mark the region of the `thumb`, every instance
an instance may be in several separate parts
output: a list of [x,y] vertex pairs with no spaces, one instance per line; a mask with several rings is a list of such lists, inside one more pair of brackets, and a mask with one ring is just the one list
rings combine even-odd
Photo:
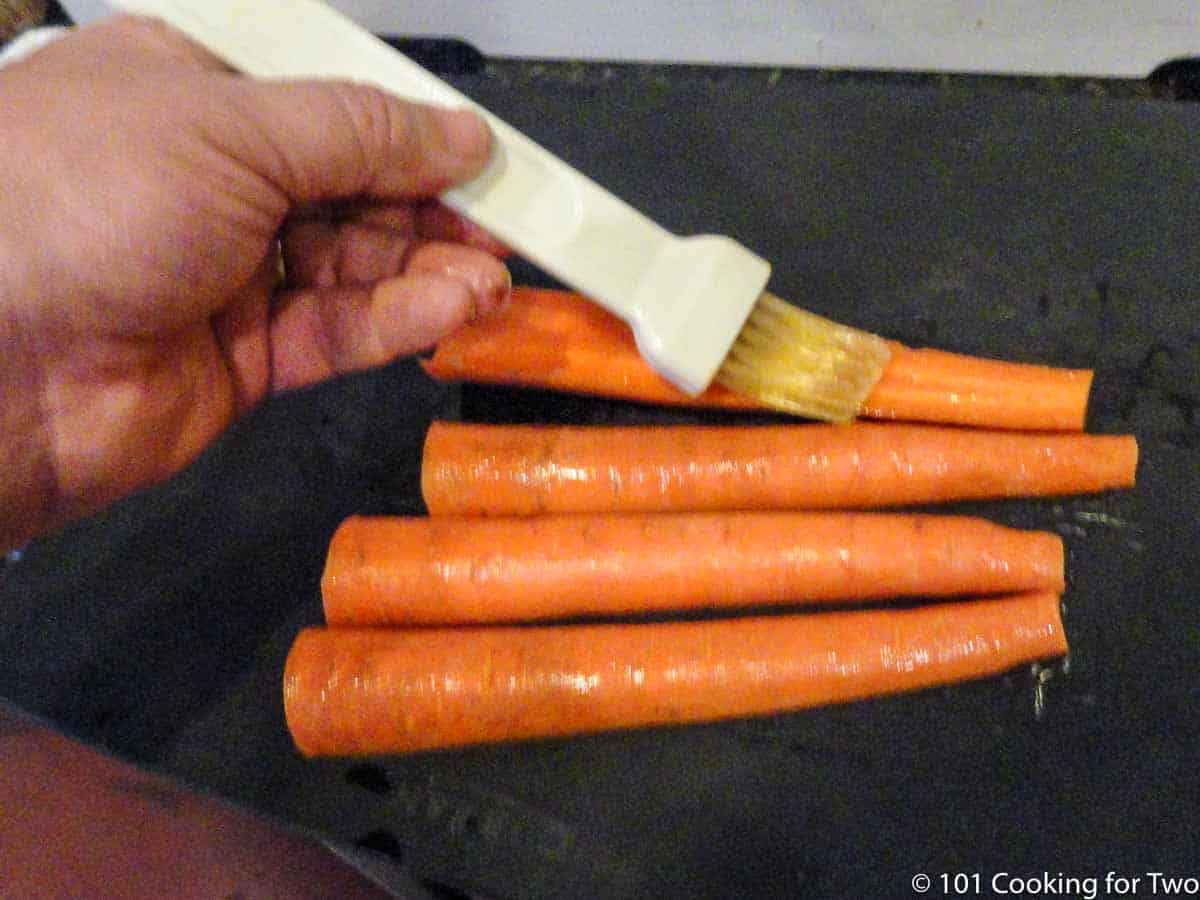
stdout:
[[404,101],[374,87],[338,81],[261,82],[237,79],[241,117],[224,119],[233,125],[226,148],[238,161],[275,185],[294,204],[362,195],[388,199],[429,198],[477,174],[487,161],[491,145],[490,134],[481,116],[466,110],[452,110]]

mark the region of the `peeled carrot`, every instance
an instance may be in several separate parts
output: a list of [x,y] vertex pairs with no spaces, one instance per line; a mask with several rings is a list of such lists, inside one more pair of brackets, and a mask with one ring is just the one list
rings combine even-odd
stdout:
[[932,349],[913,349],[892,343],[893,354],[882,377],[858,411],[861,417],[1023,430],[1080,431],[1084,426],[1093,372],[1014,363],[960,355]]
[[[697,398],[688,397],[656,373],[639,355],[629,326],[584,297],[567,292],[517,287],[505,310],[460,328],[440,342],[424,368],[437,379],[502,383],[616,397],[649,403],[739,409],[759,409],[757,402],[715,384]],[[1026,430],[1079,430],[1083,428],[1092,372],[1004,362],[892,344],[893,357],[858,414],[865,417]]]
[[298,634],[287,659],[284,676],[284,706],[295,746],[307,756],[383,754],[667,724],[709,721],[794,710],[984,677],[1030,661],[1060,656],[1068,650],[1056,594],[1038,593],[992,600],[933,605],[907,610],[878,610],[652,624],[430,629],[308,629]]
[[975,517],[846,513],[740,512],[736,513],[613,514],[502,518],[440,517],[353,517],[342,523],[331,541],[321,585],[328,625],[439,625],[504,622],[763,604],[814,603],[914,596],[959,596],[1064,589],[1063,541],[1053,533],[1012,529]]
[[431,515],[532,515],[540,513],[760,509],[861,509],[956,500],[1071,495],[1133,486],[1136,475],[1139,448],[1133,436],[1024,433],[899,424],[712,426],[512,426],[434,421],[425,440],[421,478],[425,504]]

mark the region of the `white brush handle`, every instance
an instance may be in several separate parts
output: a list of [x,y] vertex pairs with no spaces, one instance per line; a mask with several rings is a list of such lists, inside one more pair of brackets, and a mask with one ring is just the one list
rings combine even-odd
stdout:
[[632,325],[642,354],[663,374],[687,392],[697,394],[709,384],[766,284],[771,269],[765,261],[727,237],[709,236],[681,238],[668,232],[415,63],[319,0],[116,0],[126,10],[164,19],[246,74],[267,78],[338,78],[373,84],[405,98],[447,106],[472,108],[486,116],[494,137],[493,157],[476,179],[442,195],[443,202],[477,223],[544,270],[600,303]]

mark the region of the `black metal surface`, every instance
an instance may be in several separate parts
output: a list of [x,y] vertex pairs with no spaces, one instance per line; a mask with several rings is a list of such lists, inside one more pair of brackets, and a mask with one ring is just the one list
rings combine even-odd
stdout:
[[910,897],[913,874],[953,872],[1012,875],[1198,874],[1194,821],[1200,741],[1197,606],[1200,403],[1200,106],[995,87],[949,79],[918,84],[832,80],[786,72],[495,64],[460,86],[674,230],[729,232],[775,262],[773,289],[807,307],[897,338],[967,352],[1098,369],[1090,430],[1137,432],[1144,454],[1137,491],[1101,497],[954,506],[1004,522],[1057,529],[1069,544],[1068,634],[1073,647],[1070,672],[1047,683],[1042,716],[1034,716],[1034,679],[1028,672],[952,688],[761,720],[356,762],[299,760],[284,730],[278,689],[283,656],[298,626],[319,621],[317,584],[325,544],[340,518],[354,512],[418,512],[417,471],[423,429],[433,415],[568,421],[674,420],[681,415],[600,401],[429,385],[412,361],[278,400],[243,422],[179,480],[35,546],[0,578],[0,692],[97,742],[319,832],[399,857],[417,874],[459,891],[502,897]]

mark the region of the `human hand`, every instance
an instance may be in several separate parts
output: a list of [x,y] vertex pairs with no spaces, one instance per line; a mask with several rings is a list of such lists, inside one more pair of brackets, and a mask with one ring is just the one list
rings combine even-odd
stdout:
[[169,476],[187,464],[234,419],[269,394],[420,351],[454,326],[503,304],[511,287],[500,244],[429,198],[480,170],[489,152],[487,132],[477,118],[403,103],[372,89],[338,83],[263,83],[235,75],[204,50],[159,23],[126,17],[76,33],[0,72],[0,427],[0,546],[10,546]]

